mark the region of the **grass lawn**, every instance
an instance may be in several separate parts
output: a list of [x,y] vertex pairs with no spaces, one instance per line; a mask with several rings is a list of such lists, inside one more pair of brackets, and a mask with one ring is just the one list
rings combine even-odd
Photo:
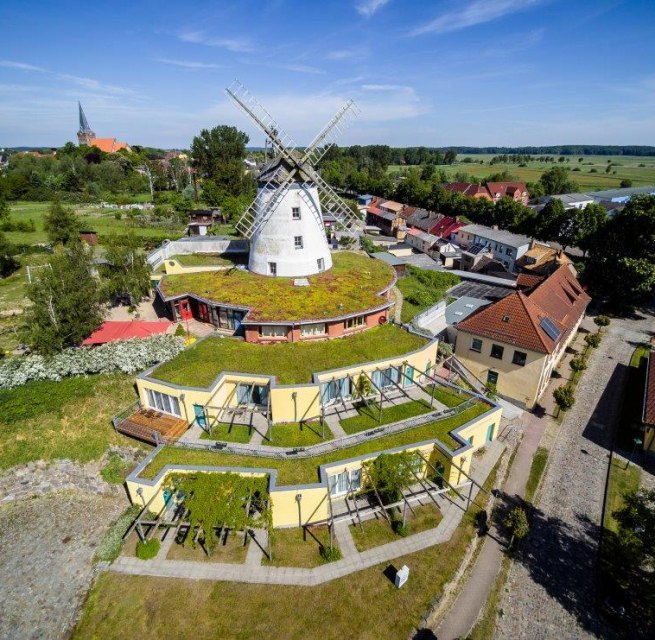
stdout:
[[[330,538],[327,526],[319,526],[304,528],[297,527],[273,530],[271,541],[273,561],[269,561],[265,555],[261,564],[273,566],[282,566],[308,568],[313,568],[325,563],[320,554],[321,545],[327,547],[330,542]],[[334,546],[338,547],[335,535]]]
[[275,321],[319,320],[356,312],[379,306],[387,300],[378,294],[392,285],[394,277],[393,269],[388,265],[364,255],[351,252],[340,252],[333,255],[333,267],[323,273],[309,277],[310,287],[295,287],[293,278],[273,278],[242,270],[232,270],[164,276],[159,287],[166,296],[194,293],[214,301],[243,306],[251,309],[249,319]]
[[[389,522],[383,516],[379,515],[375,518],[363,522],[363,533],[358,523],[350,526],[350,531],[357,549],[362,551],[400,539],[399,535],[394,532]],[[436,527],[443,517],[440,511],[426,498],[427,504],[412,504],[415,515],[407,507],[406,514],[406,521],[410,535]],[[402,519],[402,511],[398,510],[399,518]]]
[[208,254],[186,254],[174,255],[166,260],[174,260],[184,267],[205,266],[231,266],[237,264],[248,264],[248,253],[234,254]]
[[32,382],[11,390],[0,390],[0,469],[40,459],[47,460],[63,458],[84,462],[100,458],[111,444],[138,446],[138,442],[114,432],[110,418],[120,409],[136,400],[133,377],[121,374],[66,378],[58,382]]
[[[410,568],[410,579],[402,589],[396,589],[384,572],[390,563],[384,563],[342,578],[312,588],[287,586],[257,585],[120,575],[108,572],[101,574],[90,593],[81,618],[73,634],[73,639],[100,638],[107,640],[122,640],[125,636],[125,620],[129,621],[130,634],[143,640],[162,640],[191,637],[232,638],[265,638],[292,640],[315,638],[338,640],[355,635],[360,640],[388,640],[407,637],[418,624],[432,602],[442,596],[445,585],[452,579],[475,532],[476,509],[472,508],[447,542],[394,560],[393,565],[398,568],[405,564]],[[484,484],[488,491],[494,486],[496,469]],[[479,508],[485,508],[486,500],[479,496],[476,501]]]
[[649,345],[644,344],[638,346],[633,353],[631,358],[630,365],[632,367],[639,368],[641,365],[643,359],[647,359],[649,354],[651,350]]
[[617,533],[619,528],[611,514],[623,506],[623,495],[630,492],[638,491],[640,482],[640,468],[632,463],[626,469],[626,461],[612,456],[610,471],[608,482],[604,524],[605,528]]
[[[264,443],[274,446],[283,447],[304,447],[313,445],[333,439],[333,435],[326,423],[323,428],[319,422],[302,422],[300,423],[293,423],[274,425],[269,429],[266,435],[268,440]],[[322,438],[321,433],[325,433],[325,438]]]
[[446,297],[446,291],[460,281],[459,277],[451,273],[443,272],[435,272],[409,266],[407,275],[398,280],[397,285],[403,295],[403,304],[401,312],[401,319],[403,323],[408,323],[417,314]]
[[439,385],[431,385],[429,388],[434,398],[439,402],[449,408],[453,408],[468,400],[470,396],[464,392],[460,392],[452,388]]
[[480,402],[454,416],[398,433],[368,440],[357,445],[338,450],[319,456],[290,460],[231,454],[218,451],[199,451],[166,446],[141,473],[142,477],[152,479],[166,464],[195,465],[234,466],[278,469],[278,485],[318,482],[318,465],[337,461],[386,449],[431,439],[438,439],[449,447],[456,448],[456,442],[448,435],[452,430],[477,417],[490,408],[486,403]]
[[190,540],[183,544],[175,542],[166,555],[166,559],[171,560],[179,560],[203,562],[218,562],[240,564],[245,562],[249,542],[244,546],[243,536],[239,533],[228,533],[228,535],[220,534],[219,541],[216,546],[212,551],[209,557],[198,543],[194,549]]
[[228,371],[274,375],[280,384],[310,383],[313,373],[317,372],[395,356],[414,351],[425,345],[426,339],[409,333],[391,324],[386,324],[346,338],[314,342],[285,343],[265,345],[253,344],[230,338],[210,337],[187,349],[175,358],[157,368],[151,376],[167,382],[189,386],[208,387],[221,371]]
[[358,415],[341,420],[341,425],[346,433],[351,434],[409,418],[419,415],[427,413],[432,410],[428,402],[421,400],[414,400],[401,404],[383,407],[380,422],[380,417],[379,404],[375,402],[369,402],[368,406],[364,404],[359,404],[356,408]]
[[222,441],[240,443],[244,444],[249,442],[252,434],[252,426],[245,424],[219,422],[213,425],[209,434],[204,429],[201,435],[201,439],[219,440]]
[[525,500],[528,502],[532,502],[540,480],[545,468],[549,455],[549,451],[544,447],[538,447],[533,457],[528,480],[526,484],[525,495]]

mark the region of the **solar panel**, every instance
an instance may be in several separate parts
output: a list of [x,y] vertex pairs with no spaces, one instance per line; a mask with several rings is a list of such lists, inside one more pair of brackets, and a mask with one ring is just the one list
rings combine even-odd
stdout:
[[485,248],[483,245],[479,244],[472,244],[467,250],[467,252],[473,255],[476,255],[480,253]]
[[543,317],[540,322],[540,325],[542,328],[553,341],[557,340],[561,333],[561,332],[548,317]]

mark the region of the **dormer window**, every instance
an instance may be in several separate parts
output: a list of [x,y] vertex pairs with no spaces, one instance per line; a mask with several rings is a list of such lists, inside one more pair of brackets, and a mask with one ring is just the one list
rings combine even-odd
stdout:
[[508,315],[504,315],[506,316],[503,316],[502,321],[508,323],[510,321],[510,317]]

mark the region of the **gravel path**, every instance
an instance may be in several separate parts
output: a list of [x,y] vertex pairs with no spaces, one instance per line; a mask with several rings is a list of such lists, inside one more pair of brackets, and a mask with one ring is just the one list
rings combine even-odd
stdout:
[[608,448],[621,399],[620,391],[635,343],[647,340],[646,330],[653,329],[653,318],[639,320],[613,320],[600,346],[590,359],[589,367],[577,389],[575,405],[566,415],[550,454],[550,460],[528,538],[524,542],[521,555],[513,565],[500,608],[496,637],[500,639],[581,638],[602,634],[594,609],[594,571],[608,458]]
[[0,508],[0,639],[57,639],[68,638],[78,610],[90,585],[94,572],[92,561],[95,549],[108,527],[125,508],[125,496],[109,497],[76,492],[65,492],[50,496],[12,502]]

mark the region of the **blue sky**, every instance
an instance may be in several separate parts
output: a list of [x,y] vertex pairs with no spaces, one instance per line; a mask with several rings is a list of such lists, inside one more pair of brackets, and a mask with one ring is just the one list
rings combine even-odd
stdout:
[[250,133],[252,145],[263,145],[263,137],[227,99],[223,89],[237,77],[259,98],[297,143],[305,145],[348,98],[353,98],[363,112],[339,142],[346,144],[384,143],[397,146],[588,144],[655,144],[655,3],[651,0],[339,0],[143,1],[3,0],[0,4],[0,146],[35,145],[57,146],[76,138],[78,98],[97,136],[114,136],[131,143],[165,147],[187,147],[199,129],[228,122]]

